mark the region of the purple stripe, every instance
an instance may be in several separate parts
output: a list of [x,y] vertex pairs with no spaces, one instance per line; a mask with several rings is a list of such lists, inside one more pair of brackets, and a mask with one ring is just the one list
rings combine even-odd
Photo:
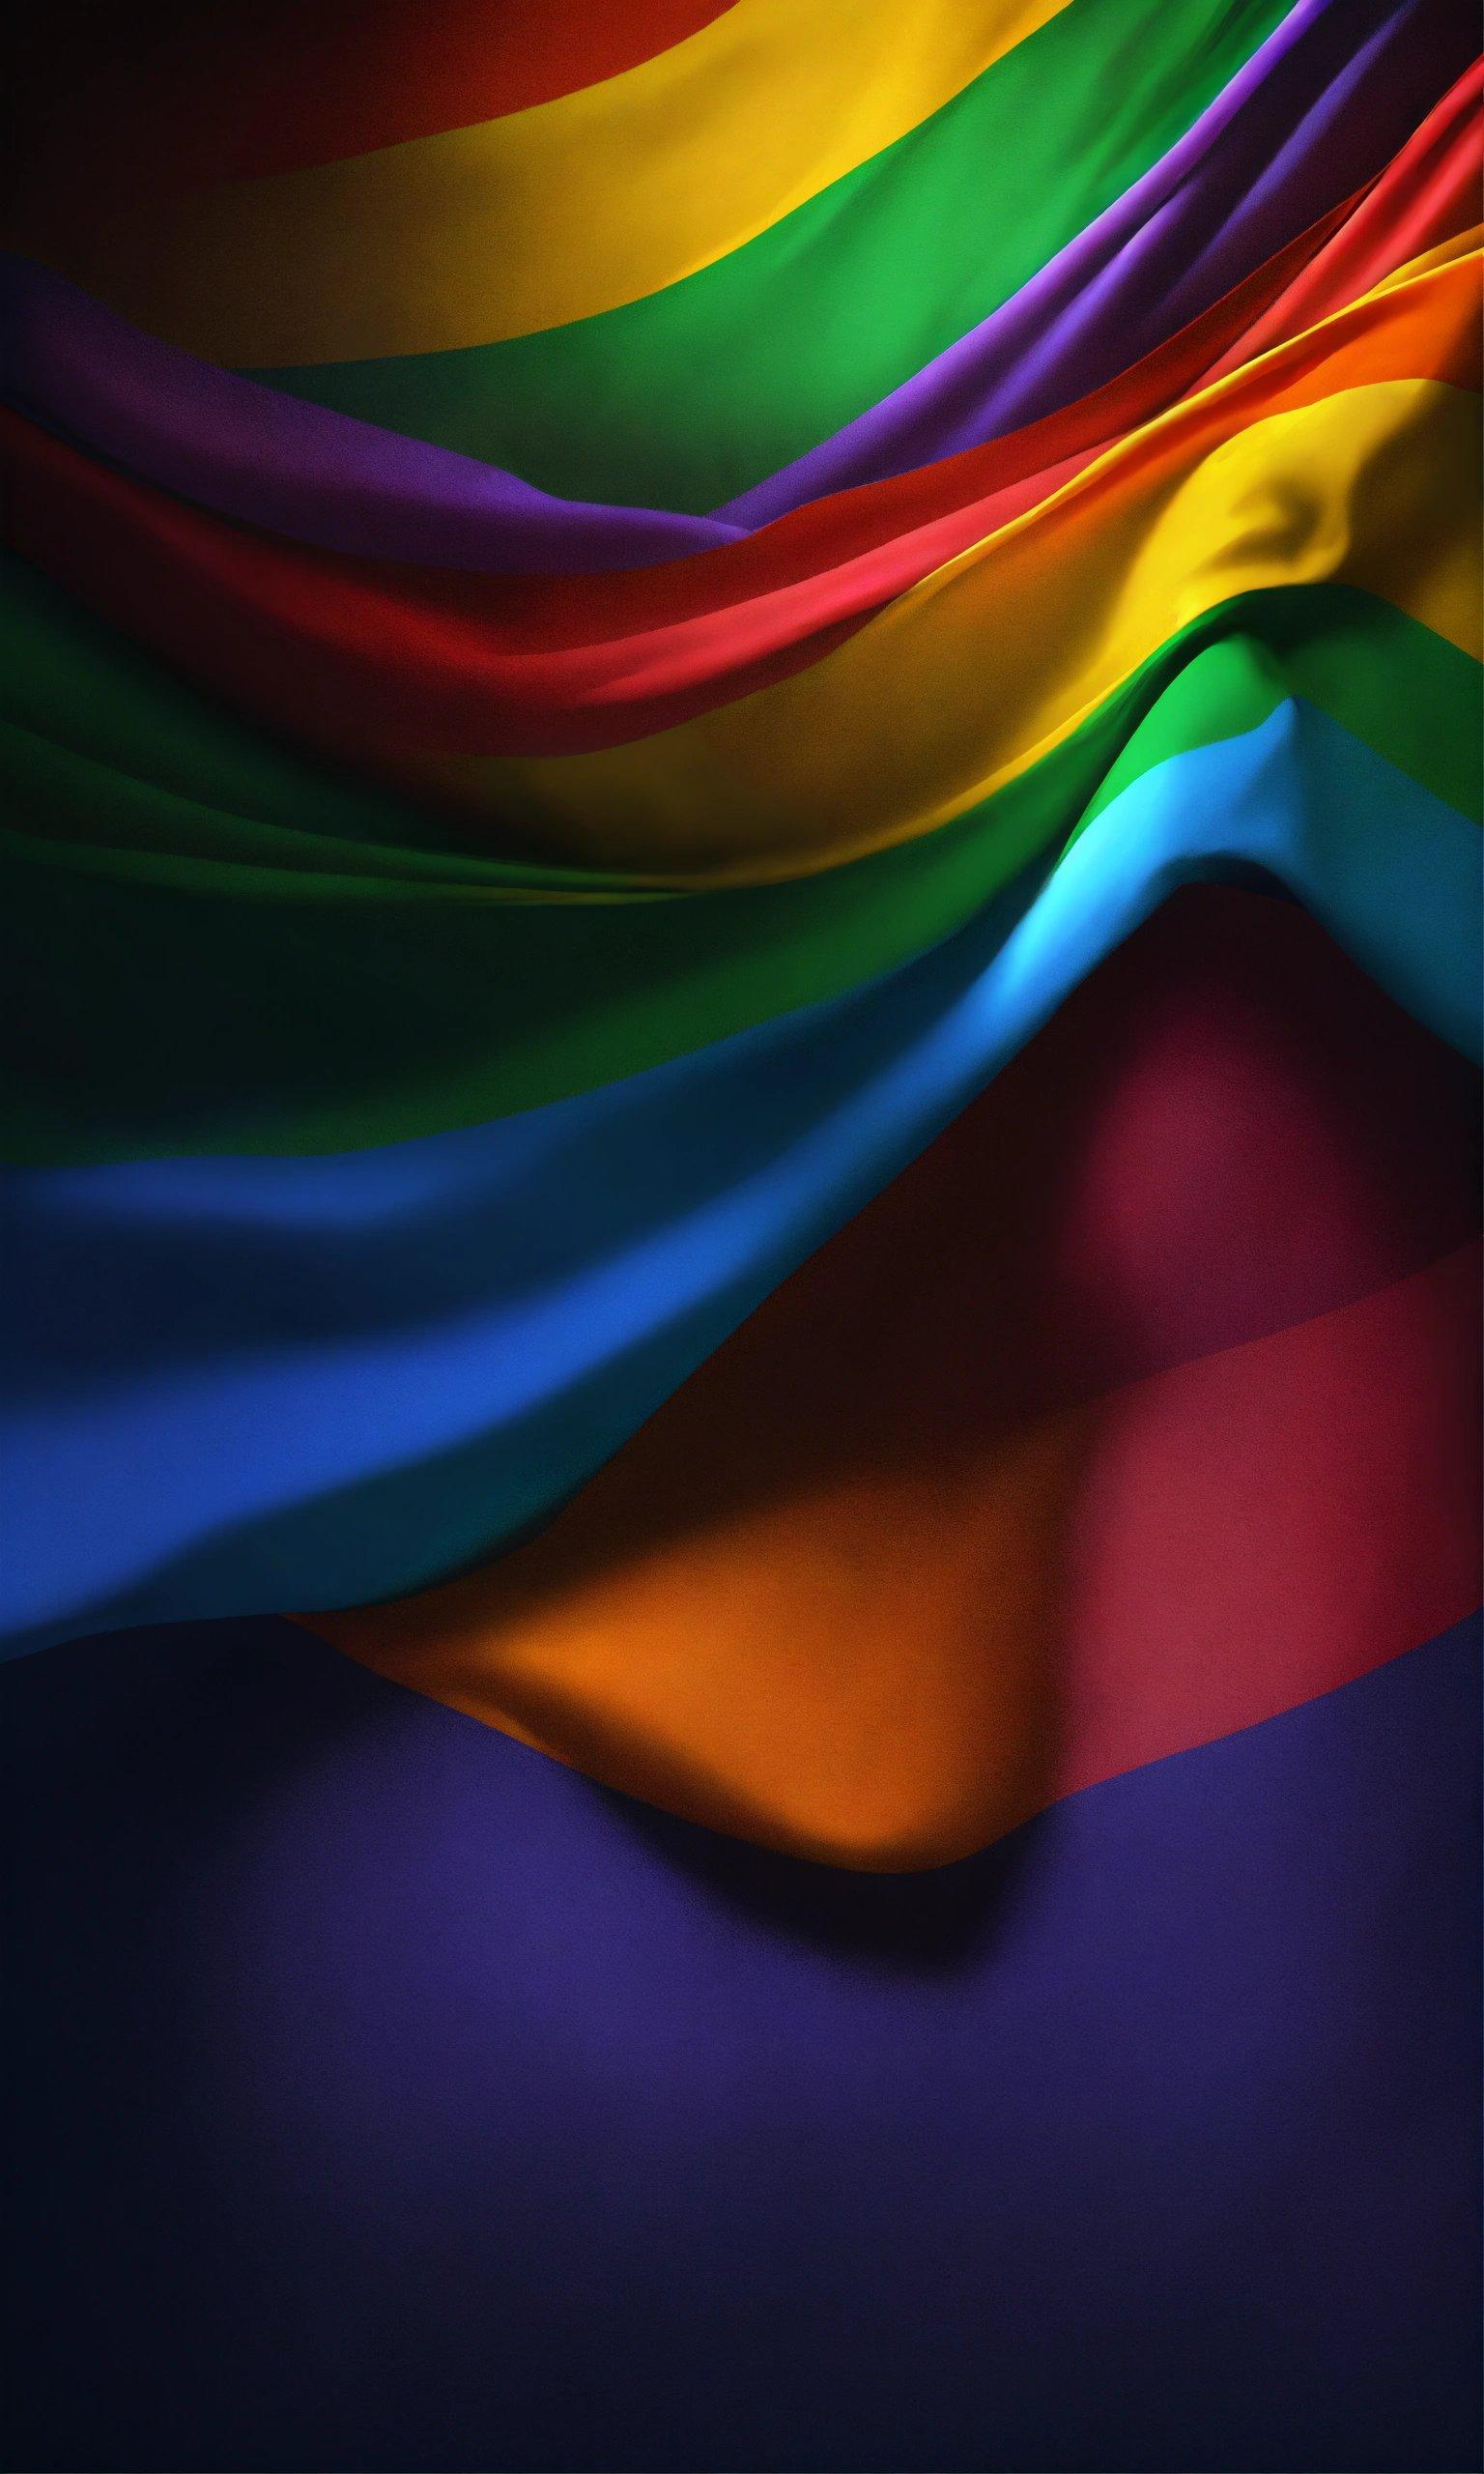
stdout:
[[294,397],[199,360],[134,328],[60,276],[26,260],[7,256],[0,264],[0,330],[6,337],[6,396],[20,412],[132,474],[227,516],[329,550],[448,568],[523,573],[597,571],[667,561],[738,537],[744,528],[709,517],[591,504],[555,498],[499,468]]
[[1473,29],[1454,0],[1302,0],[1208,111],[1144,178],[992,316],[867,414],[709,518],[554,499],[499,468],[287,395],[199,360],[135,330],[49,271],[11,258],[0,273],[9,396],[20,411],[139,476],[229,516],[334,551],[471,571],[572,573],[646,565],[721,546],[824,494],[910,469],[1013,429],[1090,390],[1165,338],[1382,167],[1473,53]]
[[1086,1792],[969,1863],[905,1879],[829,1873],[675,1823],[356,1668],[287,1626],[238,1625],[122,1636],[24,1660],[5,1678],[11,1874],[10,2462],[56,2468],[1434,2468],[1478,2466],[1477,1653],[1471,1625],[1290,1714]]
[[1002,307],[888,397],[803,456],[718,511],[756,529],[808,501],[953,454],[1040,418],[1106,382],[1172,335],[1383,167],[1474,53],[1474,34],[1451,0],[1302,0],[1173,149]]

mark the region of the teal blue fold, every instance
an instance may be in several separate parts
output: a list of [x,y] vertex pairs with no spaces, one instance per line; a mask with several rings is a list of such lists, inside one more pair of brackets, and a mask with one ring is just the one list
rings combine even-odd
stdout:
[[1200,880],[1258,882],[1294,895],[1418,1021],[1477,1056],[1480,1043],[1480,836],[1473,825],[1310,705],[1289,700],[1243,735],[1173,756],[1103,805],[1052,870],[1022,878],[958,934],[896,973],[615,1083],[477,1128],[323,1158],[201,1157],[7,1171],[1,1186],[13,1311],[2,1426],[12,1550],[0,1574],[0,1626],[12,1646],[149,1621],[357,1602],[421,1585],[522,1534],[577,1488],[789,1272],[911,1162],[1116,946],[1178,887]]

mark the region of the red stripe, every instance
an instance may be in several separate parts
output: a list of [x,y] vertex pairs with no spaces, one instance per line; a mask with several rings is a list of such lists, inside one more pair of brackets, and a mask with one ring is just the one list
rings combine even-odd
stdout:
[[1293,905],[1207,887],[1181,897],[1106,964],[954,1128],[764,1304],[530,1544],[436,1591],[307,1623],[381,1672],[515,1733],[594,1775],[712,1826],[838,1863],[893,1866],[949,1861],[1078,1787],[1270,1717],[1405,1652],[1470,1611],[1478,1591],[1476,1077],[1393,1008]]
[[1241,360],[1256,326],[1266,349],[1293,324],[1319,319],[1389,272],[1398,227],[1408,243],[1470,207],[1480,135],[1471,114],[1455,120],[1447,142],[1389,173],[1357,204],[1329,216],[1182,333],[1091,397],[1008,437],[900,477],[818,502],[744,542],[665,567],[596,578],[535,580],[452,574],[336,556],[237,527],[98,464],[13,415],[3,418],[16,476],[12,531],[16,547],[107,618],[227,699],[318,745],[399,771],[430,753],[554,753],[615,744],[670,726],[811,665],[934,566],[1040,502],[1103,447],[1205,383],[1213,361]]
[[237,0],[224,8],[185,0],[67,0],[33,12],[9,62],[11,105],[19,138],[18,181],[29,210],[65,217],[119,189],[136,197],[224,177],[261,175],[307,167],[503,115],[613,76],[673,45],[724,13],[728,0]]

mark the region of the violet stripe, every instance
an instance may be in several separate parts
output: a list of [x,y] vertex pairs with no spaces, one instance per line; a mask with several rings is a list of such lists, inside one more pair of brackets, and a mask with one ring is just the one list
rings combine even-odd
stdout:
[[[857,420],[711,517],[557,500],[500,469],[289,395],[202,361],[133,328],[52,272],[13,256],[0,262],[7,396],[21,412],[136,475],[234,518],[336,552],[466,570],[521,574],[610,571],[691,555],[742,536],[813,499],[929,462],[1021,425],[1093,388],[1177,331],[1295,234],[1375,174],[1474,53],[1473,31],[1455,0],[1302,0],[1217,100],[1152,171],[981,326]],[[1362,9],[1371,32],[1356,51],[1356,17]]]
[[[1187,324],[1304,228],[1374,177],[1474,53],[1473,34],[1451,0],[1302,0],[1173,149],[1003,306],[878,405],[719,511],[755,529],[808,501],[956,452],[1038,419],[1106,382]],[[1357,50],[1356,19],[1370,26]]]

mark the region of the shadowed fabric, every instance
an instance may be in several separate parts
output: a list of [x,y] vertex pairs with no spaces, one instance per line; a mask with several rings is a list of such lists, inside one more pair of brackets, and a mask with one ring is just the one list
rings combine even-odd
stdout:
[[1477,2460],[1477,1760],[1480,937],[1480,58],[1459,0],[548,0],[547,6],[61,0],[18,30],[0,279],[7,558],[0,583],[0,1625],[15,1905],[9,2457],[42,2469],[628,2469],[1448,2474]]

